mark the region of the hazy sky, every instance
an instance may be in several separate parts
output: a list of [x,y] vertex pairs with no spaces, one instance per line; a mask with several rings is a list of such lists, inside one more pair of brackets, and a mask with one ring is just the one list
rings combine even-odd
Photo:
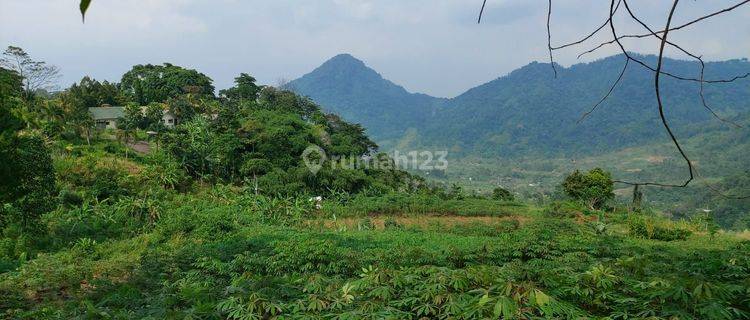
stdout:
[[[481,0],[117,0],[93,0],[85,24],[81,23],[76,0],[0,0],[0,46],[19,45],[35,57],[59,65],[64,75],[60,84],[66,86],[85,75],[115,81],[134,64],[168,62],[197,69],[213,78],[218,88],[229,87],[234,76],[244,71],[253,75],[262,83],[275,84],[281,79],[294,79],[308,72],[338,53],[349,53],[361,59],[389,79],[413,91],[448,97],[457,95],[469,88],[501,76],[534,60],[547,60],[545,24],[546,0],[489,0],[482,25],[475,24]],[[711,60],[750,57],[750,5],[709,22],[702,27],[686,29],[674,38]],[[553,43],[559,43],[579,37],[605,20],[610,1],[594,0],[559,0],[555,2],[552,23]],[[684,0],[678,9],[676,19],[678,23],[738,1],[710,0]],[[668,0],[631,0],[638,13],[655,26],[663,26]],[[577,62],[575,56],[582,48],[556,53],[558,62],[567,65]],[[634,51],[653,52],[656,46],[653,42],[630,43]],[[586,61],[614,53],[613,48],[581,61]],[[638,30],[623,24],[622,30]],[[596,44],[593,40],[585,48]]]

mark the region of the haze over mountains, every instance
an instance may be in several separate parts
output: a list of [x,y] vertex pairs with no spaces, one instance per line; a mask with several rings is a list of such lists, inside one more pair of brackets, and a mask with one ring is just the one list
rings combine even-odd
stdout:
[[[667,137],[659,122],[653,87],[653,75],[640,66],[630,63],[622,81],[610,97],[584,121],[578,122],[584,112],[593,107],[603,96],[617,77],[624,63],[623,56],[614,56],[565,68],[558,65],[556,79],[549,64],[533,62],[493,81],[471,89],[451,100],[410,92],[386,79],[351,55],[343,54],[334,57],[310,73],[288,84],[297,93],[308,96],[329,111],[337,113],[350,121],[361,123],[384,149],[403,148],[447,148],[456,156],[525,156],[530,153],[562,156],[612,151],[650,143],[665,142]],[[699,83],[666,79],[662,88],[668,119],[682,139],[704,131],[705,126],[717,121],[701,104]],[[748,116],[750,109],[750,80],[742,79],[731,83],[705,85],[705,94],[708,102],[721,116],[740,121]],[[732,78],[750,72],[750,62],[743,59],[707,63],[706,79]],[[699,77],[699,64],[692,62],[668,59],[664,63],[667,71],[683,76]],[[640,56],[647,61],[654,64],[655,56]]]

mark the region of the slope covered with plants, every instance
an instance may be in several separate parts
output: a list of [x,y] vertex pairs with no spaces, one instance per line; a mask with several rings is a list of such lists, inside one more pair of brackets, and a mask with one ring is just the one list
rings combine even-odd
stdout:
[[[549,64],[534,62],[495,80],[471,89],[453,99],[444,99],[436,108],[425,108],[425,103],[412,99],[420,95],[407,95],[404,90],[379,76],[361,62],[347,55],[333,58],[311,73],[290,83],[290,88],[339,113],[346,119],[360,123],[373,132],[388,131],[391,123],[377,119],[385,114],[398,120],[404,126],[390,135],[403,134],[403,127],[416,129],[417,137],[408,137],[413,146],[450,148],[457,155],[496,157],[567,155],[586,154],[611,151],[644,144],[665,141],[666,136],[659,124],[651,73],[640,65],[630,64],[615,91],[584,121],[578,122],[607,92],[616,79],[624,63],[622,56],[618,55],[587,63],[577,64],[567,68],[557,66],[558,74],[555,78]],[[701,126],[718,121],[702,106],[699,83],[666,78],[663,90],[668,117],[682,138],[702,132]],[[750,97],[749,78],[727,83],[707,84],[704,89],[707,102],[722,117],[731,120],[750,110],[747,102]],[[750,63],[743,59],[707,63],[705,79],[729,79],[747,74],[750,69]],[[698,63],[666,58],[665,71],[684,77],[699,77],[700,67]],[[382,87],[399,88],[401,93],[384,98],[380,93]],[[648,63],[655,63],[655,56],[639,56]]]
[[[120,83],[107,83],[88,78],[56,95],[22,92],[22,79],[12,70],[0,69],[0,160],[8,164],[0,175],[0,317],[14,319],[461,319],[631,318],[750,319],[750,240],[747,233],[722,231],[709,214],[673,222],[646,208],[618,204],[610,172],[600,169],[572,173],[559,181],[564,192],[558,200],[532,205],[519,201],[507,190],[495,187],[491,194],[431,183],[391,166],[332,167],[336,155],[353,155],[364,161],[391,162],[358,126],[321,111],[316,104],[289,91],[260,86],[246,73],[237,77],[235,86],[215,94],[210,79],[197,71],[167,64],[160,66],[135,66]],[[128,105],[117,129],[97,130],[87,107],[112,101]],[[329,155],[317,173],[304,164],[304,150],[315,144]],[[166,109],[180,116],[174,129],[165,128],[161,116]]]

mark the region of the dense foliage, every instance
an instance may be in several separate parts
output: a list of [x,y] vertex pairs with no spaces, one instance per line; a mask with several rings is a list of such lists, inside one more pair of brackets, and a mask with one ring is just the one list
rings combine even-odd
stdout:
[[613,188],[613,182],[609,173],[599,168],[595,168],[586,173],[582,173],[577,170],[565,178],[562,184],[563,189],[566,194],[572,198],[582,201],[592,209],[601,209],[604,204],[614,198]]
[[22,132],[24,125],[14,114],[20,104],[22,88],[21,79],[14,72],[0,68],[0,86],[2,90],[0,94],[0,125],[0,162],[2,166],[0,172],[0,232],[10,225],[17,225],[26,228],[34,225],[39,216],[53,209],[53,198],[55,190],[55,181],[52,160],[46,147],[40,137],[31,133]]
[[210,78],[203,74],[191,69],[187,69],[167,63],[163,65],[139,65],[135,66],[129,71],[123,75],[120,85],[121,90],[133,101],[141,105],[147,105],[153,102],[164,102],[171,98],[175,98],[182,94],[191,93],[199,95],[204,95],[213,96],[214,92],[214,87]]

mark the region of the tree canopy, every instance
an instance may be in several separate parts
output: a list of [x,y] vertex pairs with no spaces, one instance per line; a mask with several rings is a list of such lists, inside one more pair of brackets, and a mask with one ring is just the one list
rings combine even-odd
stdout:
[[188,69],[167,63],[160,65],[136,65],[129,71],[122,76],[120,87],[123,93],[132,101],[144,106],[154,102],[166,102],[168,99],[177,97],[184,94],[190,94],[213,97],[215,89],[210,78],[204,74],[192,69]]

